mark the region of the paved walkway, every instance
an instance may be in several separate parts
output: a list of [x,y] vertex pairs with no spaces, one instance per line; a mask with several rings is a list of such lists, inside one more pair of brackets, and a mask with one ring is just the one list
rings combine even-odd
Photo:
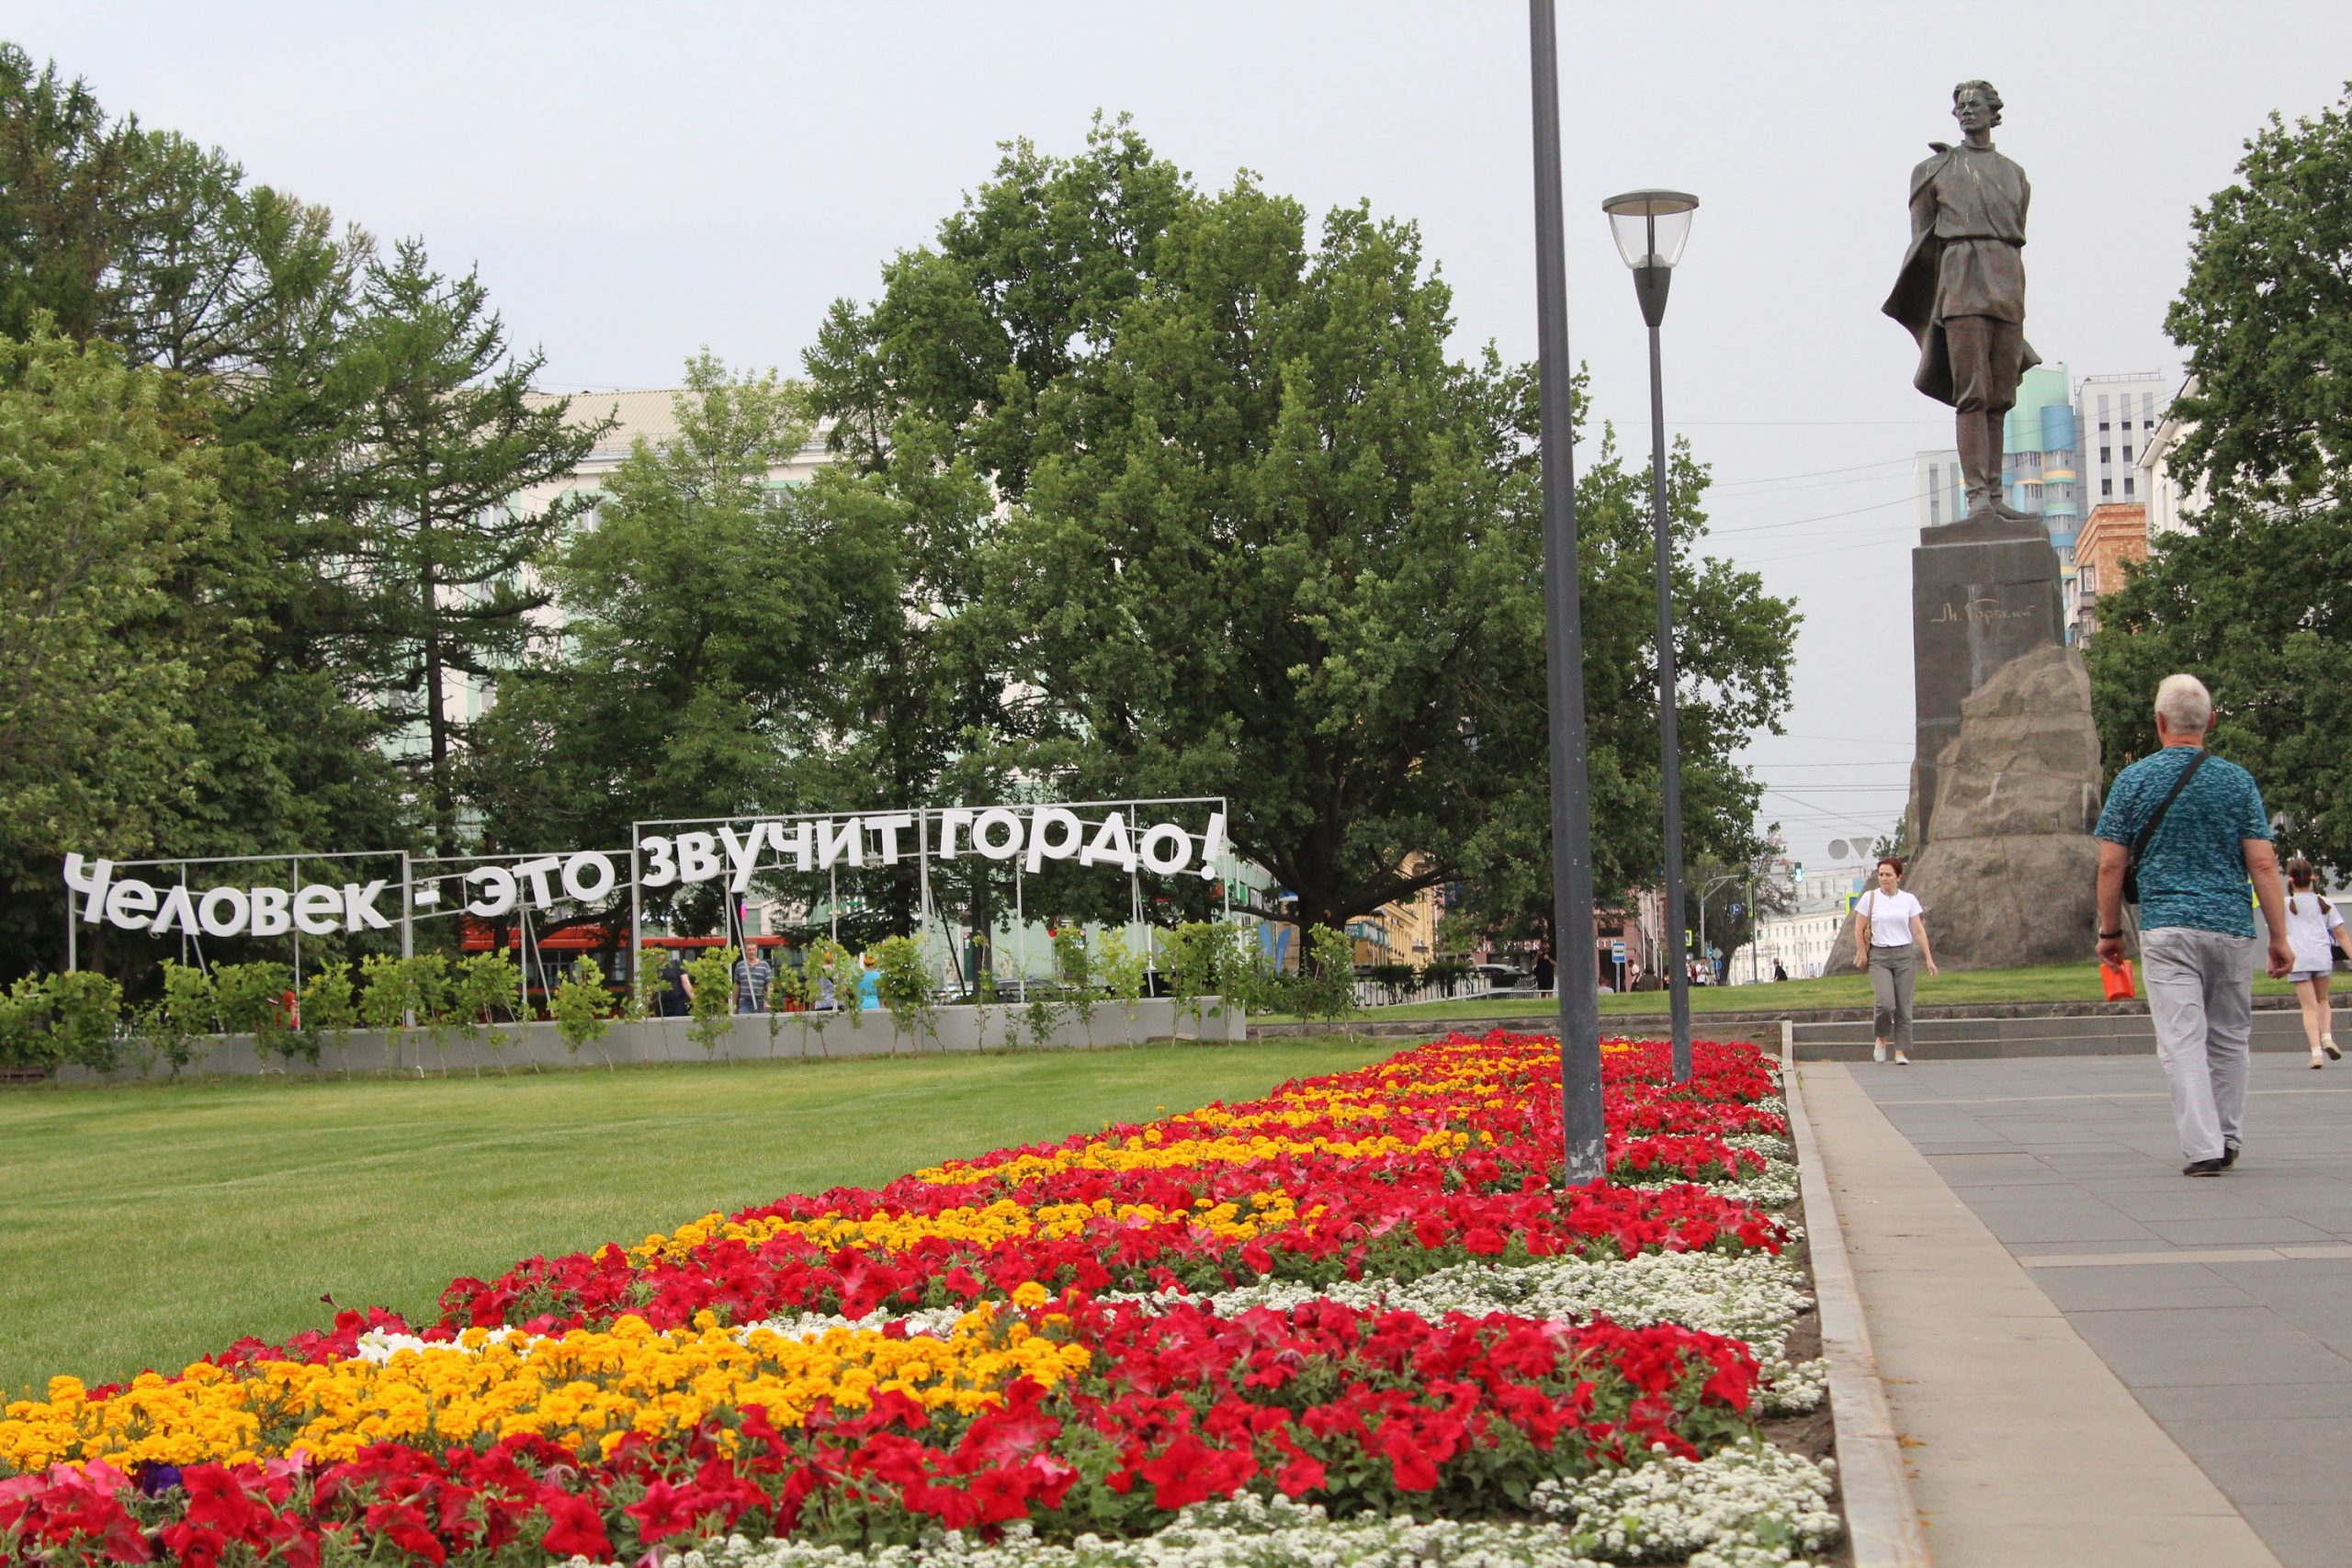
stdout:
[[[1838,1199],[1849,1230],[1878,1224],[1869,1160],[1911,1162],[1937,1179],[1948,1222],[1957,1209],[1993,1244],[1980,1260],[2030,1282],[2016,1304],[2088,1349],[2144,1414],[2289,1568],[2345,1562],[2352,1535],[2352,1066],[2313,1074],[2300,1056],[2256,1056],[2241,1165],[2217,1180],[2185,1179],[2160,1070],[2150,1058],[2057,1058],[1804,1068],[1807,1098],[1832,1175],[1848,1163]],[[2194,1529],[2169,1542],[2143,1541],[2142,1562],[2224,1562]],[[1902,1375],[1881,1330],[1880,1297],[1900,1315],[1899,1293],[1863,1277],[1863,1300],[1888,1372]],[[1938,1394],[1927,1378],[1889,1389],[1900,1424],[1913,1404],[1931,1422]],[[1931,1442],[1917,1452],[1921,1506],[1949,1489]],[[1965,1332],[1971,1292],[1942,1303],[1946,1332]],[[1878,1238],[1882,1261],[1921,1250],[1893,1232]],[[1936,1333],[1937,1303],[1925,1303],[1916,1332]],[[2032,1398],[2012,1375],[1999,1399]],[[2190,1495],[2149,1488],[2143,1497],[2179,1502]],[[2084,1431],[2095,1455],[2110,1438]],[[1956,1562],[1937,1531],[1939,1563]]]

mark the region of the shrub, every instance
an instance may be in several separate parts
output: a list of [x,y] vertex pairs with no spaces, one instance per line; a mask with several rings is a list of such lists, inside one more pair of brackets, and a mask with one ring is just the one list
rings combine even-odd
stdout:
[[59,1061],[58,1049],[50,1026],[52,1005],[46,987],[42,980],[29,976],[20,978],[0,997],[0,1068],[47,1072]]
[[893,1024],[892,1055],[900,1032],[907,1033],[919,1049],[921,1036],[927,1034],[936,1041],[938,1032],[936,1010],[932,998],[928,975],[920,944],[904,935],[887,938],[869,953],[877,975],[877,994],[891,1016]]
[[1300,1017],[1325,1021],[1338,1021],[1355,1011],[1351,942],[1345,933],[1329,927],[1317,925],[1307,932],[1306,964],[1295,984],[1293,1009]]
[[122,998],[119,985],[110,977],[89,971],[69,971],[51,975],[44,985],[50,1005],[50,1032],[55,1043],[53,1059],[75,1063],[97,1073],[112,1072],[119,1062],[119,1024]]
[[1100,951],[1094,965],[1105,990],[1121,1007],[1125,1019],[1125,1039],[1130,1045],[1136,1043],[1138,1007],[1148,975],[1143,955],[1130,945],[1121,933],[1106,927],[1100,937]]
[[[497,1027],[497,1012],[507,1010],[520,1017],[520,969],[504,951],[487,950],[468,956],[457,966],[453,977],[453,1014],[459,1032],[469,1040],[483,1038],[491,1049],[501,1049],[520,1040],[521,1024],[511,1033],[502,1034]],[[502,1059],[502,1072],[511,1070]]]
[[688,1036],[711,1056],[730,1032],[734,996],[733,966],[740,953],[732,945],[703,952],[686,965],[694,987]]
[[1031,1048],[1042,1048],[1049,1044],[1065,1007],[1057,990],[1037,986],[1034,981],[1024,982],[1025,1005],[1021,1010]]
[[[582,955],[558,986],[549,999],[549,1010],[570,1054],[575,1058],[585,1044],[601,1042],[610,1028],[610,998],[605,987],[603,971],[592,957]],[[608,1070],[614,1070],[609,1052],[603,1052]]]
[[1097,999],[1099,983],[1082,927],[1069,925],[1057,927],[1051,934],[1052,954],[1057,980],[1067,998],[1067,1007],[1082,1024],[1090,1049],[1094,1045],[1091,1021]]
[[1257,943],[1239,941],[1239,932],[1224,958],[1219,983],[1224,998],[1247,1013],[1279,1013],[1290,1010],[1295,986],[1295,977],[1275,967],[1271,953]]
[[419,953],[402,961],[408,972],[408,993],[416,1021],[423,1027],[433,1048],[443,1056],[443,1069],[447,1073],[446,1052],[452,1031],[458,1029],[454,980],[447,957],[440,953]]
[[1444,996],[1453,997],[1457,986],[1472,974],[1469,964],[1458,959],[1432,959],[1423,966],[1419,973],[1419,980],[1422,985],[1440,988]]
[[319,1044],[334,1044],[348,1077],[348,1045],[351,1032],[358,1021],[351,969],[349,964],[341,961],[318,966],[302,985],[300,999],[302,1027]]
[[166,959],[162,967],[163,998],[175,1027],[190,1035],[208,1035],[223,1032],[219,1011],[218,995],[210,974],[199,967],[189,967]]
[[361,962],[361,986],[357,1007],[359,1018],[367,1027],[382,1032],[392,1049],[395,1063],[407,1039],[407,1021],[413,1010],[413,974],[401,958],[387,954],[369,954]]
[[1168,933],[1163,949],[1167,961],[1166,970],[1180,1015],[1193,1019],[1197,1038],[1204,1016],[1222,1016],[1222,1007],[1208,1007],[1211,997],[1222,998],[1218,990],[1229,964],[1227,955],[1233,951],[1230,927],[1221,922],[1201,921],[1182,923]]
[[856,958],[848,949],[830,936],[817,938],[810,945],[808,961],[815,968],[817,977],[811,981],[812,994],[822,998],[824,981],[831,981],[834,1007],[847,1013],[853,1032],[862,1028],[862,1000],[859,983],[863,973]]
[[629,1021],[639,1021],[658,1016],[657,998],[662,987],[660,971],[664,955],[661,950],[641,946],[636,949],[632,985],[628,994],[623,1015]]

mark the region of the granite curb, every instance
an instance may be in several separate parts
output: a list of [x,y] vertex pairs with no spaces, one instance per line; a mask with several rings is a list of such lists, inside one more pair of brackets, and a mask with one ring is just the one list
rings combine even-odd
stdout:
[[[1337,1024],[1287,1021],[1249,1024],[1250,1038],[1329,1033],[1340,1029],[1373,1037],[1442,1034],[1453,1031],[1478,1033],[1496,1029],[1549,1034],[1557,1025],[1553,1012],[1462,1018],[1381,1018],[1376,1009]],[[2023,1002],[1989,1002],[1919,1005],[1913,1015],[1917,1021],[2147,1017],[2145,999],[2110,1002],[2084,998]],[[1696,1037],[1762,1040],[1783,1021],[1798,1024],[1871,1023],[1875,1016],[1871,1005],[1789,1009],[1748,1009],[1693,1012],[1692,1026]],[[1653,1034],[1667,1022],[1663,1012],[1603,1015],[1601,1024],[1603,1036],[1633,1032]],[[2299,1003],[2293,996],[2257,995],[2251,1003],[2255,1011],[2295,1013]]]
[[1782,1089],[1798,1159],[1799,1178],[1823,1352],[1826,1361],[1840,1494],[1854,1568],[1930,1568],[1933,1561],[1907,1474],[1846,1247],[1840,1222],[1806,1112],[1788,1037],[1784,1033],[1781,1050]]

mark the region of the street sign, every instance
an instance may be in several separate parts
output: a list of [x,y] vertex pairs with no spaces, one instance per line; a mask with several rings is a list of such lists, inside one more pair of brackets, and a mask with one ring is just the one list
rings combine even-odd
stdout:
[[1623,964],[1627,958],[1627,943],[1622,940],[1614,940],[1611,945],[1611,956],[1613,963]]

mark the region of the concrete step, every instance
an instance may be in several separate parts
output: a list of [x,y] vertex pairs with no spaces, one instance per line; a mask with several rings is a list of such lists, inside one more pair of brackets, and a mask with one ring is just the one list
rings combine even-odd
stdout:
[[[1919,1020],[1913,1026],[1913,1055],[1919,1059],[1950,1059],[2155,1054],[2152,1021],[2142,1015]],[[1873,1042],[1869,1023],[1799,1021],[1792,1026],[1792,1047],[1798,1060],[1869,1061]],[[2301,1053],[2308,1049],[2298,1013],[2265,1009],[2255,1013],[2251,1049],[2261,1052]],[[2338,1010],[2337,1032],[2346,1031],[2344,1010]]]

